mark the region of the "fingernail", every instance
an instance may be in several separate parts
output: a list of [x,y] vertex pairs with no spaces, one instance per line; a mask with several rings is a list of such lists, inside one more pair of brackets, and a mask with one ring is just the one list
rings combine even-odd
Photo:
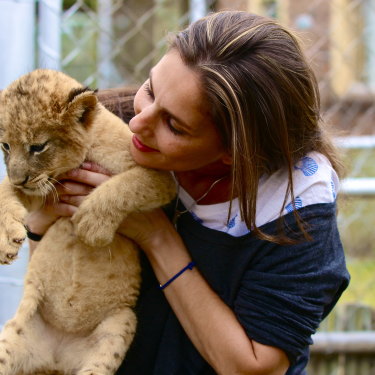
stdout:
[[71,170],[66,173],[67,175],[72,177],[77,175],[78,173],[78,169],[73,169]]
[[92,164],[93,163],[89,162],[86,161],[82,163],[80,167],[83,169],[88,169],[92,168]]

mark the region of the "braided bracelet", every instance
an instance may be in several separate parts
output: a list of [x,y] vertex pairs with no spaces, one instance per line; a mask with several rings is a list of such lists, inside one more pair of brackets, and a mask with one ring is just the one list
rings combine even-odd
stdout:
[[193,261],[186,266],[182,269],[170,279],[164,284],[160,284],[159,287],[159,289],[163,290],[164,289],[177,278],[188,269],[192,270],[193,268],[193,267],[197,264]]
[[27,232],[27,236],[30,240],[38,242],[39,241],[43,238],[43,235],[38,234],[31,232],[28,226],[26,225],[24,225],[25,228]]

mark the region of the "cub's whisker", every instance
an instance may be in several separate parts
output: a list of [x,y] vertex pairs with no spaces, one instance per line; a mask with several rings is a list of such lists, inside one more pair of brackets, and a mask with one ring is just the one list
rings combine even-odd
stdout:
[[46,195],[44,193],[44,188],[43,181],[37,181],[36,183],[39,191],[41,192],[42,206],[44,206],[46,202]]
[[50,182],[50,184],[52,180],[54,184],[58,184],[64,187],[64,189],[69,191],[73,189],[71,189],[69,188],[63,184],[58,180],[55,179],[51,177],[49,178]]
[[108,249],[107,248],[109,255],[109,263],[112,263],[112,254],[111,249],[109,246]]
[[59,199],[59,197],[56,188],[52,182],[48,180],[46,182],[47,186],[48,184],[48,189],[51,194],[52,194],[53,202],[54,204],[58,203]]

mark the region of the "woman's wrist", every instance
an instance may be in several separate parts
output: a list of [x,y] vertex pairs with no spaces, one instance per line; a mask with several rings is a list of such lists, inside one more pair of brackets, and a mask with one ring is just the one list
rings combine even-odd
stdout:
[[184,268],[188,266],[189,269],[193,269],[187,265],[191,265],[194,262],[186,248],[181,238],[177,232],[168,230],[163,232],[160,236],[154,238],[153,241],[149,242],[147,248],[143,248],[154,270],[161,285],[165,284],[167,282],[177,274]]
[[41,241],[42,237],[43,239],[43,234],[39,234],[32,231],[31,230],[26,224],[25,227],[25,228],[27,232],[27,237],[31,240],[37,242]]
[[173,226],[169,225],[169,221],[167,223],[154,232],[154,234],[146,237],[142,243],[140,243],[142,250],[146,253],[149,258],[155,258],[156,261],[161,261],[165,258],[169,258],[171,254],[169,253],[174,253],[174,249],[182,246],[184,247],[183,241]]
[[35,212],[28,213],[30,214],[26,217],[25,225],[28,231],[38,236],[42,236],[46,233],[49,228],[57,219],[57,217],[54,217],[46,214],[39,211],[35,211]]

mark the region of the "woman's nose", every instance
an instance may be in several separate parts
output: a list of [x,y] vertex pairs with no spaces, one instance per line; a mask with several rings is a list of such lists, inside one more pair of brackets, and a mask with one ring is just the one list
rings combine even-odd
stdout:
[[151,134],[153,130],[156,123],[156,118],[150,104],[150,106],[144,108],[135,115],[129,122],[129,126],[130,130],[134,133],[143,134]]

